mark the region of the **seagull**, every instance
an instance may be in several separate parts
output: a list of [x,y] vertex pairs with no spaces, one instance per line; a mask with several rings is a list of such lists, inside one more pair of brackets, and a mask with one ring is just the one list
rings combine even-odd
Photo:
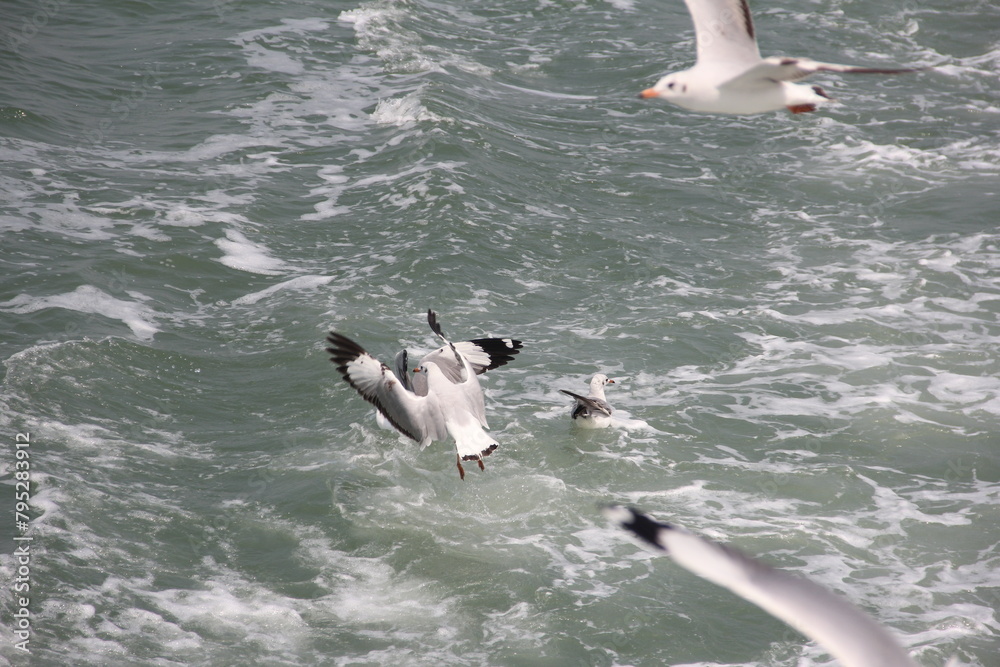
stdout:
[[816,111],[818,103],[831,99],[819,86],[810,86],[794,83],[817,72],[893,74],[920,71],[927,68],[910,68],[896,69],[863,67],[824,63],[805,58],[781,57],[761,58],[756,40],[751,13],[746,0],[684,0],[696,28],[697,58],[694,67],[664,76],[652,87],[641,92],[639,98],[660,98],[692,111],[731,114],[757,114],[786,108],[794,114]]
[[462,480],[466,475],[461,461],[476,461],[480,469],[484,470],[483,457],[490,455],[500,445],[483,430],[488,428],[482,391],[477,375],[508,363],[523,347],[520,341],[507,338],[488,338],[452,343],[446,338],[433,310],[427,310],[428,325],[446,344],[424,356],[413,370],[412,380],[408,371],[408,353],[404,350],[395,356],[395,372],[346,336],[330,331],[327,340],[330,345],[327,349],[343,378],[397,430],[425,447],[432,442],[452,437],[457,447],[457,467]]
[[[509,363],[523,346],[521,341],[505,338],[482,338],[454,343],[456,350],[469,361],[477,376]],[[407,388],[425,394],[426,390],[426,374],[413,376],[412,381],[409,372],[409,352],[404,348],[394,357],[393,368],[394,372]],[[439,360],[446,352],[451,353],[446,344],[422,358],[420,362]],[[380,411],[375,409],[376,423],[382,428],[388,430],[396,429]]]
[[[880,624],[841,597],[816,583],[771,567],[734,549],[697,536],[677,526],[658,522],[634,509],[613,505],[604,509],[605,516],[655,548],[667,553],[684,568],[747,599],[817,642],[846,667],[917,667],[895,638]],[[948,665],[958,665],[953,659]]]
[[603,374],[596,374],[590,382],[590,394],[586,397],[567,390],[559,390],[577,400],[571,416],[575,424],[583,428],[593,429],[606,427],[610,425],[613,409],[607,401],[605,395],[604,386],[616,382]]

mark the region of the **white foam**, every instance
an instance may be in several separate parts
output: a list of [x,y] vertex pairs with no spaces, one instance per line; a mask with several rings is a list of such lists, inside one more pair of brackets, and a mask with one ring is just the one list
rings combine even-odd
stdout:
[[632,417],[628,411],[620,408],[616,408],[611,419],[611,426],[622,429],[626,431],[643,431],[660,435],[668,435],[666,432],[656,429],[644,420]]
[[300,276],[277,284],[259,291],[245,295],[234,300],[233,305],[250,305],[256,303],[262,299],[284,290],[306,290],[311,289],[328,284],[336,278],[333,276]]
[[630,12],[635,9],[635,0],[603,0],[615,8],[623,11]]
[[338,17],[340,21],[352,24],[360,48],[375,52],[379,58],[395,71],[418,72],[438,69],[438,65],[425,53],[420,36],[400,25],[399,19],[405,15],[404,10],[381,4],[369,3],[358,8],[344,11]]
[[421,102],[418,92],[414,92],[398,98],[380,100],[371,115],[372,120],[379,124],[402,126],[421,121],[440,122],[444,119],[426,109]]
[[[330,594],[316,601],[312,611],[330,615],[340,623],[371,627],[401,628],[406,633],[445,626],[455,611],[449,598],[438,590],[434,582],[405,571],[398,571],[382,558],[350,555],[331,544],[330,538],[305,528],[299,538],[302,558],[321,570],[316,582],[331,590]],[[415,503],[411,508],[419,507],[421,503]]]
[[[358,190],[377,189],[382,200],[400,209],[406,209],[416,204],[433,202],[445,195],[435,194],[428,183],[435,178],[445,178],[449,182],[444,186],[449,194],[462,194],[462,188],[451,180],[450,173],[462,167],[466,163],[446,161],[430,162],[421,160],[411,166],[396,172],[378,174],[356,179],[350,182],[337,170],[326,169],[322,172],[328,184],[312,190],[310,196],[324,196],[328,199],[313,206],[317,212],[300,216],[302,220],[321,220],[348,211],[347,207],[337,206],[337,200],[347,190]],[[392,190],[392,194],[384,195],[386,189]]]
[[38,228],[70,238],[86,241],[107,241],[117,237],[113,232],[114,222],[106,217],[92,214],[77,205],[78,197],[74,192],[65,196],[61,203],[54,203],[38,206],[23,205],[18,208],[19,216],[3,216],[0,221],[6,230],[15,231]]
[[303,214],[300,219],[306,221],[324,220],[335,216],[344,214],[350,211],[350,207],[338,205],[338,199],[346,188],[345,184],[350,180],[343,172],[343,167],[339,165],[328,165],[319,169],[317,175],[325,184],[310,190],[309,198],[325,197],[326,198],[313,205],[315,213]]
[[274,38],[285,33],[300,35],[310,32],[326,32],[329,28],[329,24],[321,19],[311,18],[307,19],[283,19],[282,25],[248,31],[239,34],[235,40],[242,45],[248,64],[261,69],[291,75],[301,75],[305,70],[304,64],[288,53],[266,46],[275,42]]
[[239,231],[231,229],[226,232],[226,239],[216,239],[215,244],[225,253],[218,261],[232,268],[253,273],[267,275],[277,275],[288,269],[286,263],[282,260],[272,257],[268,248],[261,244],[251,241]]
[[964,405],[963,411],[978,409],[995,414],[1000,414],[997,410],[1000,406],[1000,379],[990,376],[980,376],[962,375],[951,372],[938,372],[929,381],[927,391],[943,402]]
[[248,64],[255,67],[269,71],[293,75],[302,74],[305,68],[302,64],[287,54],[266,48],[259,44],[247,44],[244,48]]
[[[995,172],[1000,170],[1000,151],[995,144],[981,138],[963,139],[931,148],[920,148],[898,144],[877,144],[871,141],[848,138],[842,142],[829,145],[830,155],[852,169],[857,169],[860,164],[867,170],[884,170],[906,175],[916,183],[931,184],[942,176],[960,172],[977,171]],[[899,191],[900,185],[896,183],[895,188]]]
[[[205,589],[197,590],[170,589],[159,591],[147,591],[146,596],[162,611],[177,619],[180,628],[185,629],[189,628],[201,634],[238,636],[243,641],[259,643],[269,647],[294,642],[294,637],[305,627],[305,623],[289,598],[275,595],[255,586],[250,586],[240,593],[233,582],[209,581]],[[159,621],[161,616],[146,612],[151,620]]]
[[[139,303],[117,299],[92,285],[82,285],[71,292],[45,297],[37,297],[26,294],[21,294],[6,302],[0,304],[0,309],[16,313],[30,313],[49,308],[62,308],[74,311],[99,315],[120,321],[128,326],[136,337],[145,340],[151,339],[160,329],[153,323],[156,316],[149,307]],[[136,293],[139,298],[145,297]]]

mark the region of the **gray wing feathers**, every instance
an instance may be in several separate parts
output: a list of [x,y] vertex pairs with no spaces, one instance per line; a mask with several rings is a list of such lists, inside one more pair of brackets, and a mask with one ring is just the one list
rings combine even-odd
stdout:
[[572,414],[572,418],[584,417],[594,415],[598,415],[611,416],[613,410],[608,402],[600,399],[591,397],[586,397],[564,389],[560,389],[559,391],[574,398],[578,402]]
[[394,357],[394,372],[396,376],[405,387],[421,396],[426,395],[426,382],[422,392],[415,390],[409,369],[408,360],[408,353],[404,348]]

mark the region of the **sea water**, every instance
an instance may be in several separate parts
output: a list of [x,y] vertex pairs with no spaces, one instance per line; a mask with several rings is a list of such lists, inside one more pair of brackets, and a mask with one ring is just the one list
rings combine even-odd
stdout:
[[[833,589],[886,625],[922,666],[942,665],[951,654],[973,665],[999,665],[1000,477],[1000,106],[996,3],[822,2],[753,4],[762,52],[873,66],[932,66],[931,71],[895,77],[816,77],[836,102],[808,115],[711,116],[635,98],[662,74],[691,65],[695,39],[684,3],[631,0],[572,2],[265,2],[13,4],[0,31],[0,228],[2,239],[0,438],[4,487],[0,660],[14,665],[827,665],[826,651],[760,610],[636,545],[600,517],[600,503],[628,503]],[[500,448],[460,481],[451,442],[419,445],[376,425],[372,409],[340,378],[323,348],[329,329],[349,336],[386,363],[404,346],[414,359],[439,344],[425,322],[430,307],[450,338],[514,337],[525,344],[513,363],[483,376],[487,416]],[[597,371],[610,375],[615,425],[599,432],[573,430],[564,389],[580,392]],[[22,520],[14,512],[25,487],[31,500]]]

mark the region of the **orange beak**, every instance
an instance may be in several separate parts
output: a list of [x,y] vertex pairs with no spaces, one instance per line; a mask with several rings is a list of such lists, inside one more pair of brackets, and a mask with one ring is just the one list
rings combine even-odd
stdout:
[[641,99],[647,99],[657,97],[659,93],[652,88],[648,88],[640,92],[638,97]]

